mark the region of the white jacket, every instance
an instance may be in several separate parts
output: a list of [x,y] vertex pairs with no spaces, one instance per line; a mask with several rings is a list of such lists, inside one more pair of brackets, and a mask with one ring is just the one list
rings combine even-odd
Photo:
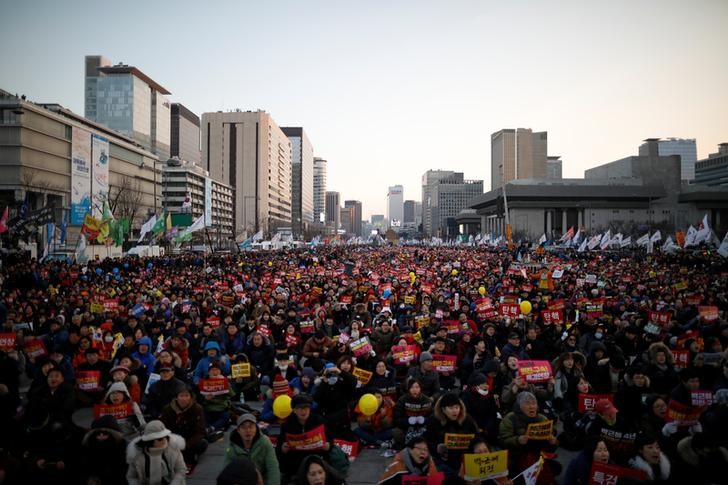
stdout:
[[185,447],[185,439],[176,434],[170,434],[168,446],[163,449],[157,449],[151,448],[145,453],[144,449],[139,446],[141,438],[136,438],[127,445],[127,462],[129,466],[127,474],[127,480],[130,485],[162,485],[162,480],[171,485],[184,485],[186,481],[186,466],[181,452]]

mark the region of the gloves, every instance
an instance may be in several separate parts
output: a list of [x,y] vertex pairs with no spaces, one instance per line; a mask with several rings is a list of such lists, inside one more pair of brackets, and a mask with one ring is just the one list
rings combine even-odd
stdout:
[[697,422],[696,423],[691,426],[690,426],[689,430],[691,434],[701,433],[703,430],[701,423]]
[[418,421],[418,417],[414,416],[412,416],[408,418],[408,421],[410,425],[415,425]]
[[678,427],[676,422],[672,422],[665,424],[662,429],[662,432],[663,436],[668,437],[677,432]]
[[417,422],[420,424],[424,424],[425,422],[425,417],[423,416],[418,416],[417,418]]

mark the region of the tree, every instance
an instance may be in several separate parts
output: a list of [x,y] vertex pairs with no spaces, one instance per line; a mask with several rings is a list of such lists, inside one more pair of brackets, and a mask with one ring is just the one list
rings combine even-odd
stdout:
[[139,180],[123,174],[118,185],[109,185],[109,206],[111,213],[120,218],[128,218],[130,223],[130,227],[132,226],[136,216],[139,212],[143,198],[143,193],[141,189],[141,184]]

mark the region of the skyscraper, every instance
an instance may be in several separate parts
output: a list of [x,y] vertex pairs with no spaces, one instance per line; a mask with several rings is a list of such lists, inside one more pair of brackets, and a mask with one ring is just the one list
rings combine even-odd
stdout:
[[109,60],[102,56],[85,56],[85,115],[88,119],[97,122],[132,138],[145,148],[164,160],[170,156],[170,104],[166,96],[172,94],[133,65],[119,64],[112,66]]
[[322,222],[322,223],[326,221],[326,206],[327,172],[327,160],[318,157],[314,157],[313,168],[313,188],[314,222]]
[[327,226],[331,226],[334,232],[338,231],[341,227],[340,220],[340,196],[339,192],[333,191],[327,191],[325,195],[325,221]]
[[422,218],[423,232],[429,235],[433,235],[433,217],[435,214],[433,213],[432,198],[431,194],[437,181],[441,179],[453,176],[455,173],[454,171],[434,170],[429,170],[422,176]]
[[294,235],[299,236],[303,234],[307,226],[314,221],[314,166],[313,147],[302,127],[283,127],[282,130],[291,141],[292,173],[292,225]]
[[534,132],[530,129],[520,128],[516,129],[504,129],[491,134],[491,190],[495,189],[512,180],[519,179],[546,178],[547,150],[547,132]]
[[695,180],[695,164],[697,160],[696,139],[667,138],[665,139],[647,139],[639,148],[639,156],[646,156],[648,153],[648,142],[654,140],[658,142],[658,156],[680,155],[681,159],[681,179],[687,181]]
[[362,205],[361,201],[355,200],[347,200],[343,203],[345,208],[351,208],[354,210],[353,219],[353,225],[352,229],[354,234],[358,236],[362,236]]
[[235,191],[235,234],[244,231],[250,236],[260,230],[267,234],[275,233],[279,228],[291,226],[291,143],[269,114],[264,111],[239,111],[232,112],[202,113],[202,140],[203,164],[212,178],[232,186]]
[[404,203],[403,219],[403,223],[415,223],[415,200],[405,200]]
[[201,165],[200,136],[200,118],[180,103],[172,103],[171,110],[170,156],[175,157]]
[[[423,204],[423,231],[428,235],[442,237],[447,236],[451,237],[455,236],[449,228],[456,226],[455,218],[460,211],[468,207],[468,202],[483,193],[483,180],[465,180],[462,172],[451,172],[446,177],[442,171],[428,171],[423,177],[423,182],[430,181],[427,190],[427,204]],[[423,194],[426,188],[423,184]],[[429,221],[426,227],[425,220]]]
[[404,214],[403,189],[402,184],[388,187],[387,204],[387,226],[398,232],[402,226]]

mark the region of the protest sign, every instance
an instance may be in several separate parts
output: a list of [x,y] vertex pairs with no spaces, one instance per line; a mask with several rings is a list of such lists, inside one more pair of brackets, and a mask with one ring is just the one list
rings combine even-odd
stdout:
[[249,377],[251,376],[251,367],[250,363],[239,363],[231,365],[231,376],[233,379]]
[[11,351],[15,348],[16,340],[16,333],[0,333],[0,350],[7,352]]
[[440,373],[451,372],[455,372],[457,358],[456,356],[448,355],[436,354],[432,354],[433,360],[433,366],[434,370]]
[[581,413],[590,413],[594,412],[594,408],[597,402],[602,399],[606,399],[613,403],[614,398],[614,394],[589,394],[579,393],[578,398],[578,411]]
[[690,351],[687,349],[675,349],[671,350],[672,354],[673,354],[675,366],[679,368],[687,368],[689,364],[690,356]]
[[691,391],[691,403],[693,407],[705,408],[713,403],[713,395],[711,391],[707,390],[697,390],[695,391]]
[[313,334],[314,332],[314,322],[312,321],[302,321],[300,324],[300,330],[301,334]]
[[223,395],[229,393],[229,382],[227,378],[210,378],[208,379],[200,379],[198,384],[199,390],[202,395]]
[[445,478],[443,472],[438,472],[434,475],[429,476],[411,475],[403,475],[401,481],[402,485],[441,485]]
[[529,439],[534,440],[548,440],[552,438],[553,434],[553,420],[548,420],[538,423],[532,423],[528,424],[526,431],[526,435]]
[[465,480],[485,480],[507,476],[508,474],[508,450],[503,450],[490,453],[472,454],[467,454],[463,455],[463,459]]
[[306,451],[321,450],[325,447],[326,439],[324,425],[319,425],[319,426],[307,432],[299,434],[286,433],[285,437],[285,441],[288,445],[290,449],[298,451]]
[[352,372],[352,374],[363,387],[368,384],[372,377],[373,373],[357,367],[355,367]]
[[564,324],[564,315],[563,310],[551,310],[549,309],[541,312],[541,316],[544,323],[544,325],[559,324]]
[[666,312],[648,311],[648,317],[649,321],[661,325],[659,326],[664,326],[668,324],[672,316],[672,312]]
[[698,422],[702,409],[698,407],[688,406],[680,403],[674,400],[670,400],[668,403],[667,413],[665,417],[665,422],[676,422],[680,425],[690,425]]
[[516,303],[501,303],[499,307],[499,315],[506,317],[517,318],[520,314],[520,306]]
[[359,448],[359,441],[348,441],[340,439],[334,439],[334,444],[340,448],[346,455],[351,462],[358,456]]
[[94,418],[97,419],[102,416],[112,416],[118,420],[124,419],[131,415],[133,411],[132,401],[127,401],[116,405],[112,404],[98,404],[94,406]]
[[76,378],[76,384],[79,390],[84,391],[94,391],[100,388],[100,381],[101,375],[100,371],[78,371],[75,376]]
[[415,359],[418,346],[411,344],[413,345],[397,346],[392,347],[392,357],[394,365],[406,365]]
[[526,361],[518,361],[518,374],[522,377],[529,383],[536,383],[548,381],[552,375],[552,369],[550,363],[547,361],[539,361],[530,360]]
[[701,320],[706,323],[713,323],[718,320],[719,316],[718,306],[699,306],[698,308]]
[[471,440],[476,436],[473,434],[445,433],[444,438],[444,443],[445,447],[449,450],[463,450],[467,449]]
[[597,461],[593,461],[589,476],[589,485],[617,485],[619,482],[619,478],[630,478],[640,482],[647,481],[648,477],[643,471],[611,464],[601,463]]
[[359,357],[366,354],[371,352],[373,349],[367,336],[365,336],[350,342],[349,345],[354,356]]
[[24,352],[28,358],[36,359],[43,356],[48,355],[44,342],[38,338],[34,338],[29,341],[27,341],[24,347]]

